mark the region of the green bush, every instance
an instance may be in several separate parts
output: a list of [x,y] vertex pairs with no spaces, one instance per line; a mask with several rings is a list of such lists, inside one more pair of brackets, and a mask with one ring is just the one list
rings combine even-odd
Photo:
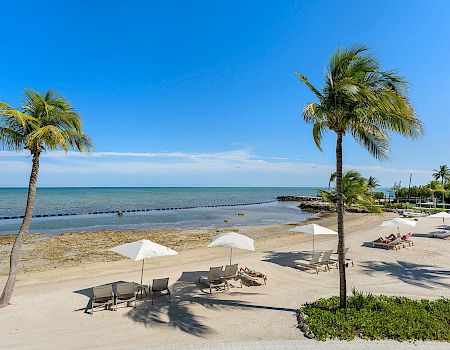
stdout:
[[331,338],[336,338],[344,340],[350,340],[356,337],[367,339],[392,339],[404,341],[409,340],[429,340],[450,341],[450,299],[442,298],[434,301],[426,300],[414,300],[404,297],[375,296],[371,294],[364,294],[354,291],[352,296],[348,296],[348,309],[339,309],[339,297],[335,296],[330,298],[320,299],[311,304],[307,304],[301,308],[306,317],[306,322],[318,340],[325,340]]
[[388,204],[384,205],[385,208],[390,209],[413,209],[414,207],[406,203],[395,203],[391,204]]
[[434,208],[415,207],[414,208],[415,210],[419,210],[423,212],[428,212],[432,213],[448,211],[447,209],[445,210],[442,209],[442,207]]
[[385,197],[385,193],[383,192],[372,192],[372,196],[376,199],[384,199]]

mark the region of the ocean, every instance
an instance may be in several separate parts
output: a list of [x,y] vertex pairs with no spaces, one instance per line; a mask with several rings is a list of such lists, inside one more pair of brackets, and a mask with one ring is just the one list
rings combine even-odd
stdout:
[[[244,225],[257,225],[278,224],[301,221],[312,215],[298,209],[295,203],[276,202],[276,197],[282,195],[317,195],[318,188],[306,187],[280,187],[198,188],[155,188],[90,188],[38,188],[34,214],[39,216],[73,214],[69,216],[34,218],[30,231],[54,234],[70,231],[81,231],[105,229],[146,229],[165,228],[210,229]],[[27,188],[0,188],[0,217],[13,217],[23,215],[26,202]],[[16,233],[20,225],[21,219],[0,220],[0,234]],[[119,217],[116,213],[101,214],[90,214],[90,213],[123,211],[124,215]],[[126,211],[144,209],[149,211],[130,212]],[[192,207],[188,209],[170,209]]]

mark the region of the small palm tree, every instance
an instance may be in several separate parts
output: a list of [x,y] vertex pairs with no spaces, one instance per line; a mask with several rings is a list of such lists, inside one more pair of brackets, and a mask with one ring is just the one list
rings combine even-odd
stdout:
[[0,307],[8,305],[15,285],[18,262],[20,258],[20,250],[25,237],[28,233],[34,211],[40,156],[44,151],[61,149],[65,151],[72,149],[84,152],[90,150],[92,146],[91,140],[83,133],[82,128],[81,118],[66,99],[51,90],[42,95],[28,88],[25,92],[25,99],[20,111],[15,109],[5,103],[0,102],[0,147],[7,150],[18,151],[27,150],[32,158],[32,165],[29,183],[26,207],[24,217],[19,232],[11,250],[9,275],[0,299]]
[[367,180],[367,185],[371,190],[375,188],[380,186],[379,182],[377,181],[379,180],[374,177],[370,176]]
[[432,196],[432,200],[434,204],[435,208],[436,206],[435,194],[441,192],[444,197],[446,191],[443,184],[440,182],[436,180],[431,180],[426,186],[431,192]]
[[[370,213],[380,213],[381,211],[380,207],[376,205],[376,203],[370,191],[371,189],[368,184],[368,179],[364,178],[359,172],[352,170],[344,172],[342,179],[342,195],[344,208],[358,207],[366,210]],[[322,190],[320,192],[323,199],[331,204],[336,205],[337,201],[337,195],[336,190],[330,190],[326,191]],[[330,178],[330,181],[334,182],[336,178],[336,173],[333,173]]]
[[[440,165],[439,169],[433,169],[433,172],[434,170],[433,176],[435,180],[441,180],[441,183],[443,187],[445,184],[450,182],[450,170],[447,165]],[[442,202],[445,209],[445,194],[446,193],[442,192]]]
[[331,57],[325,77],[325,84],[321,90],[313,86],[306,76],[297,73],[298,78],[309,88],[319,101],[305,105],[303,112],[303,117],[306,122],[313,124],[313,137],[317,146],[321,151],[321,142],[325,132],[330,130],[337,135],[336,148],[336,181],[338,232],[338,242],[340,285],[340,307],[346,307],[347,301],[346,297],[347,291],[346,282],[344,252],[344,230],[342,176],[342,142],[344,137],[349,134],[364,147],[377,159],[386,159],[389,148],[389,132],[395,132],[407,137],[417,137],[422,134],[422,127],[409,100],[405,94],[407,83],[393,71],[383,71],[375,58],[367,53],[367,47],[360,46],[349,49],[338,49]]

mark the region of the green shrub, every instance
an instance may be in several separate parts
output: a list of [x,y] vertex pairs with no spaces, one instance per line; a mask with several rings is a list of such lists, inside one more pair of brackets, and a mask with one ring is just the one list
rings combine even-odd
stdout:
[[385,208],[390,209],[411,209],[415,208],[413,206],[406,203],[394,203],[392,204],[388,204],[384,205]]
[[384,199],[385,197],[385,193],[383,192],[372,192],[372,196],[376,199]]
[[449,212],[449,210],[447,209],[445,210],[441,208],[430,208],[418,207],[414,207],[415,210],[419,210],[423,212],[428,212],[432,213],[441,212],[445,212],[443,211]]
[[325,340],[329,338],[336,338],[344,340],[350,340],[356,337],[367,339],[392,339],[404,341],[409,340],[429,340],[450,341],[450,299],[442,298],[434,301],[426,300],[414,300],[404,297],[375,296],[371,294],[364,294],[354,291],[352,296],[348,296],[348,309],[339,309],[339,296],[328,298],[320,299],[311,304],[307,304],[300,309],[307,315],[306,322],[318,340]]

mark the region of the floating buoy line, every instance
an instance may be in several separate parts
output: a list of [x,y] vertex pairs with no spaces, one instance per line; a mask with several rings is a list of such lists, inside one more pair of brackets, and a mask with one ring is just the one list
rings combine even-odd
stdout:
[[[276,202],[276,200],[272,200],[270,201],[248,203],[228,204],[202,205],[196,206],[172,207],[160,208],[142,209],[120,210],[102,211],[98,211],[86,213],[65,213],[43,214],[37,214],[33,215],[33,218],[61,217],[74,216],[88,215],[111,214],[116,214],[122,217],[124,213],[137,213],[141,212],[164,211],[184,210],[191,209],[204,208],[227,207],[247,206],[252,205],[257,205],[271,203]],[[23,218],[25,216],[22,215],[18,216],[0,216],[0,220],[19,219]]]

